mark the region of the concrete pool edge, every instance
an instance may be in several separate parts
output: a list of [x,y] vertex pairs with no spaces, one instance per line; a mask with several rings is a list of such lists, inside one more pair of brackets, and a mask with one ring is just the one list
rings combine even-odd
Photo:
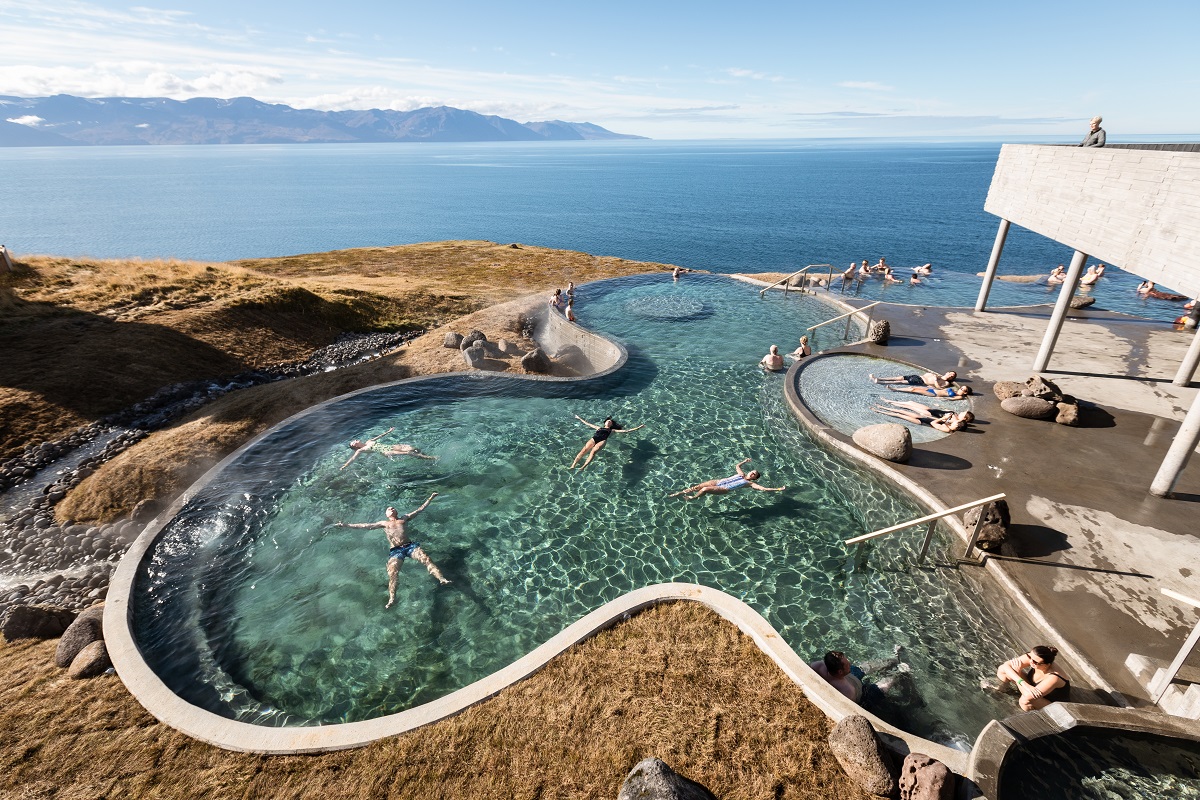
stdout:
[[[892,468],[886,463],[855,446],[850,437],[826,424],[812,412],[804,402],[799,387],[802,371],[817,360],[839,356],[878,358],[852,349],[841,348],[836,350],[818,354],[793,364],[786,376],[784,389],[787,402],[793,413],[818,442],[868,471],[889,481],[931,512],[944,511],[948,506],[937,496],[918,482]],[[1097,668],[1062,636],[1004,569],[1002,564],[985,556],[981,568],[1005,593],[1006,599],[1021,612],[1033,627],[1020,626],[1022,636],[1030,631],[1049,632],[1058,643],[1058,647],[1071,663],[1085,673],[1092,686],[1120,698],[1120,694],[1102,677]],[[970,540],[970,534],[958,516],[950,516],[942,519],[955,533],[964,545]],[[928,370],[923,366],[892,358],[897,363],[908,364],[920,373]],[[1006,621],[1013,622],[1012,617],[1006,617]]]
[[1166,738],[1200,741],[1200,729],[1193,721],[1153,711],[1072,703],[1056,703],[1040,710],[1023,714],[1001,721],[994,721],[984,728],[972,751],[967,773],[987,798],[1000,799],[1000,783],[1005,761],[1015,747],[1043,737],[1057,735],[1076,728],[1093,728],[1153,735]]

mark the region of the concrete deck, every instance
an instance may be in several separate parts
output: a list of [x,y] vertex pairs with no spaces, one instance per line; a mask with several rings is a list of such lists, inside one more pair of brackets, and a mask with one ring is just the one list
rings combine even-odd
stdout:
[[1049,306],[977,313],[972,310],[887,305],[877,307],[874,315],[891,321],[893,339],[885,346],[857,345],[851,350],[923,365],[936,371],[954,369],[978,394],[972,405],[978,419],[974,430],[917,445],[909,465],[888,465],[924,487],[950,507],[1002,492],[1007,494],[1020,559],[1004,559],[1000,566],[1068,643],[1093,664],[1102,679],[1136,706],[1148,703],[1145,691],[1123,667],[1130,652],[1171,660],[1197,620],[1197,611],[1159,593],[1162,587],[1200,598],[1200,459],[1194,459],[1179,480],[1175,500],[1152,497],[1148,488],[1197,389],[1170,384],[1194,333],[1174,331],[1169,325],[1087,310],[1071,312],[1045,375],[1065,392],[1097,406],[1086,414],[1084,428],[1018,418],[1002,411],[990,387],[997,380],[1027,380],[1051,310]]

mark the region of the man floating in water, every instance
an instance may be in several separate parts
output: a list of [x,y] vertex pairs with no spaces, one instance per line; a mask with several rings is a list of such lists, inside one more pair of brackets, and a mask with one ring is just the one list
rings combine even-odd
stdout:
[[406,523],[425,509],[438,494],[434,492],[421,506],[406,515],[398,516],[395,508],[390,506],[386,510],[386,519],[378,522],[370,523],[351,523],[335,522],[335,527],[363,529],[383,528],[388,541],[391,546],[387,563],[389,600],[384,608],[389,608],[394,604],[399,571],[405,558],[411,557],[425,566],[429,573],[443,585],[450,583],[422,549],[419,543],[410,541],[406,531]]

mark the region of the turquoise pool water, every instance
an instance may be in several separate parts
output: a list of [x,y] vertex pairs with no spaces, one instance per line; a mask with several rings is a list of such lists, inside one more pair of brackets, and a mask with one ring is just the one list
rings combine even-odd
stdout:
[[[845,538],[922,514],[910,501],[834,458],[808,438],[786,408],[780,375],[766,374],[755,365],[772,342],[790,349],[806,327],[834,313],[802,295],[760,297],[754,288],[723,277],[690,276],[676,284],[660,275],[585,285],[577,302],[580,323],[624,342],[631,355],[626,368],[598,382],[554,383],[475,375],[403,384],[344,399],[276,430],[204,488],[164,532],[139,571],[132,607],[137,640],[152,667],[180,696],[215,713],[266,725],[329,723],[375,717],[415,706],[462,687],[512,662],[597,606],[642,585],[667,581],[701,582],[738,596],[767,617],[797,651],[815,658],[829,648],[844,649],[859,661],[891,656],[897,644],[921,698],[909,696],[887,712],[911,730],[965,747],[988,720],[1013,712],[1011,703],[980,692],[978,679],[1020,648],[1007,641],[976,592],[951,565],[913,565],[915,538],[894,537],[855,556],[842,546]],[[435,490],[441,494],[412,524],[411,534],[454,583],[442,588],[415,562],[401,570],[396,607],[385,611],[387,548],[382,531],[336,529],[331,523],[380,521],[388,504],[410,511]],[[729,475],[744,456],[764,472],[763,485],[789,487],[784,493],[739,492],[688,502],[665,495],[702,480]],[[638,432],[615,435],[586,472],[566,468],[591,432],[572,415],[598,422],[609,414]],[[364,455],[343,471],[350,438],[373,436],[395,426],[386,440],[414,444],[438,461]]]
[[873,407],[890,407],[885,401],[914,401],[928,407],[958,411],[971,410],[970,400],[956,401],[889,390],[886,386],[871,381],[870,376],[890,377],[927,371],[903,363],[861,355],[848,354],[814,358],[800,374],[800,392],[810,410],[826,424],[844,434],[851,435],[858,429],[867,425],[893,422],[909,427],[914,443],[934,441],[947,435],[926,425],[920,425],[873,411]]

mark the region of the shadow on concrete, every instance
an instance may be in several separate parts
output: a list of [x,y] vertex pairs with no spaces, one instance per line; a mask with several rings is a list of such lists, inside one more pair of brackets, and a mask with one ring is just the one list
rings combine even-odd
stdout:
[[1177,500],[1185,502],[1200,502],[1200,494],[1186,493],[1172,493],[1169,499],[1173,500]]
[[1155,576],[1143,573],[1078,565],[1060,562],[1047,561],[1009,556],[989,554],[987,558],[1003,561],[1042,566],[1110,575],[1154,579]]
[[891,336],[887,342],[887,347],[923,347],[926,343],[923,339],[919,339],[910,337],[896,336]]
[[972,463],[960,457],[944,453],[914,448],[912,455],[907,463],[911,467],[926,469],[949,470],[966,470],[972,467]]
[[1106,410],[1093,403],[1085,401],[1079,401],[1079,427],[1090,428],[1113,428],[1117,426],[1115,417]]
[[1142,383],[1169,384],[1173,382],[1173,378],[1152,378],[1143,376],[1129,375],[1123,375],[1108,373],[1098,373],[1081,371],[1048,369],[1043,371],[1046,374],[1062,375],[1108,379],[1117,380],[1124,380]]
[[1017,552],[1021,553],[1023,557],[1044,557],[1056,552],[1069,551],[1072,547],[1066,534],[1060,531],[1043,525],[1014,523],[1009,526],[1009,539],[1013,544]]

